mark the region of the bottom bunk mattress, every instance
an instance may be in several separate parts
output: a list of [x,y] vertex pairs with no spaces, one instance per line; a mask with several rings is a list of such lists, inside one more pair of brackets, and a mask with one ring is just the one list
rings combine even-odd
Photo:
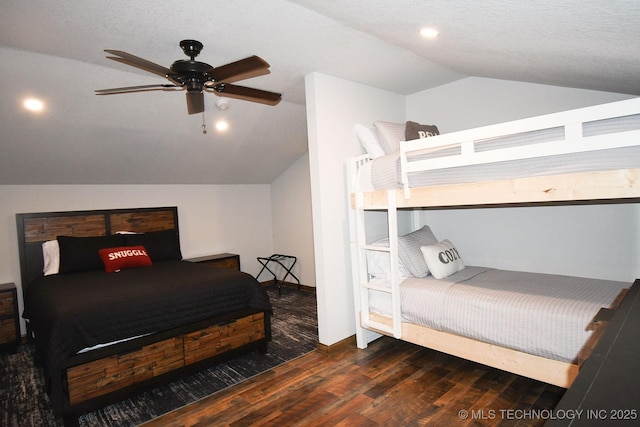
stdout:
[[25,310],[23,316],[28,321],[38,347],[45,359],[45,367],[50,371],[62,367],[65,360],[86,348],[152,333],[167,330],[246,308],[271,311],[271,305],[267,293],[250,274],[233,270],[217,268],[202,264],[174,260],[158,262],[148,267],[122,270],[116,273],[107,273],[103,271],[91,271],[69,274],[60,274],[42,277],[31,283],[25,296]]
[[[444,279],[436,279],[431,276],[424,278],[406,278],[400,283],[402,316],[405,321],[449,333],[563,362],[575,363],[582,349],[592,333],[586,329],[601,307],[610,307],[623,288],[629,288],[629,283],[558,275],[500,270],[481,267],[468,266],[462,270]],[[370,291],[370,301],[371,311],[390,317],[390,294],[377,291]]]

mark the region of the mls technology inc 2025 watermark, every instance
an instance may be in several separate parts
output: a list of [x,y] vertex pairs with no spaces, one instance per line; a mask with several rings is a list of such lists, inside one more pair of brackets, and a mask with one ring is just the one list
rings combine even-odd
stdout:
[[530,410],[508,409],[490,409],[468,410],[463,409],[457,412],[460,419],[483,420],[553,420],[557,419],[564,420],[607,420],[611,421],[634,420],[638,419],[638,409],[605,409],[551,410]]

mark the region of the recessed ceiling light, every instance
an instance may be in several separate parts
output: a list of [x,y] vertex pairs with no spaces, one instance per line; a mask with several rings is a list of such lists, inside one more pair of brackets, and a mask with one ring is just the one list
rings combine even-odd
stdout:
[[423,37],[432,39],[437,37],[439,35],[439,31],[437,29],[430,27],[426,27],[422,29],[421,28],[420,33]]
[[228,122],[225,121],[225,120],[221,120],[217,122],[216,122],[215,126],[218,131],[223,132],[227,130],[229,126]]
[[23,105],[27,110],[34,112],[39,112],[43,110],[44,108],[44,103],[41,101],[37,99],[33,98],[28,98],[24,100]]

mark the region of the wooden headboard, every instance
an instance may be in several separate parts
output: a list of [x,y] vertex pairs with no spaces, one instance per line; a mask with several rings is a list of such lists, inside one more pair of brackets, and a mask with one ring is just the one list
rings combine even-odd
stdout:
[[89,237],[94,236],[105,236],[121,231],[141,232],[160,231],[174,229],[178,235],[178,216],[177,207],[159,207],[157,208],[143,208],[77,211],[36,213],[21,213],[16,215],[22,288],[23,292],[34,279],[43,275],[43,264],[42,243],[49,240],[54,240],[59,236]]

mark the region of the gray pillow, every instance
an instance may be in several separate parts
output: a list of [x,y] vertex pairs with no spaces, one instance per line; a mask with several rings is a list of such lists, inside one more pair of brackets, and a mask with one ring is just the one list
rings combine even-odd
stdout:
[[375,121],[374,124],[378,137],[379,142],[386,154],[390,154],[395,152],[399,152],[400,148],[400,141],[405,141],[405,135],[406,123],[396,123],[381,121]]
[[399,237],[399,256],[402,262],[414,277],[425,277],[429,274],[429,270],[421,250],[421,246],[428,246],[439,242],[429,227],[425,225],[420,229],[406,235]]

